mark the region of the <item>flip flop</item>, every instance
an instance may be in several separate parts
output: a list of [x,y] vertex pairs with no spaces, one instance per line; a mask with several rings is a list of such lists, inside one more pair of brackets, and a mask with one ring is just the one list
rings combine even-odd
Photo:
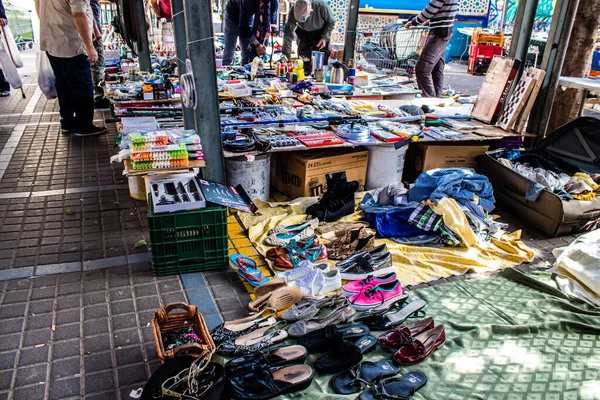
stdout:
[[269,281],[269,279],[263,275],[261,271],[257,267],[256,262],[250,258],[241,254],[235,254],[230,257],[230,264],[242,278],[244,278],[250,285],[255,287],[265,283]]
[[309,333],[298,338],[298,344],[302,345],[307,348],[310,352],[319,353],[326,352],[332,345],[335,341],[340,339],[352,341],[353,340],[364,337],[370,333],[370,329],[364,325],[354,324],[343,328],[336,325],[331,325],[326,327]]
[[377,342],[377,338],[371,335],[365,335],[359,339],[354,343],[359,349],[361,353],[361,354],[365,354],[375,349]]
[[392,360],[383,360],[376,362],[364,362],[340,373],[335,376],[331,382],[334,389],[338,394],[348,395],[356,393],[378,382],[382,379],[396,375],[399,371],[400,367],[394,364]]
[[399,399],[408,399],[413,396],[416,392],[425,385],[427,381],[427,377],[423,374],[419,372],[410,372],[399,378],[392,378],[373,386],[361,394],[358,400],[370,400]]
[[375,330],[386,330],[390,328],[401,324],[408,318],[417,313],[426,306],[425,301],[419,299],[409,303],[397,311],[381,313],[373,315],[365,313],[358,318],[355,318],[355,321],[364,323],[372,329]]

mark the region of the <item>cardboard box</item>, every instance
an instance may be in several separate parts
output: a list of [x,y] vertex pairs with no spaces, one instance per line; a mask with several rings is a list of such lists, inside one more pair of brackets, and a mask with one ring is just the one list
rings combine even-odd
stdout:
[[490,146],[478,145],[448,145],[421,143],[416,142],[411,144],[406,157],[405,168],[403,172],[403,180],[413,182],[423,172],[434,169],[441,168],[475,168],[477,165],[475,158],[480,155],[485,154]]
[[311,196],[321,196],[326,190],[326,174],[345,171],[348,181],[358,180],[360,186],[359,190],[364,190],[368,161],[368,151],[363,147],[351,149],[319,150],[294,154],[288,152],[278,153],[276,157],[275,187],[292,198]]

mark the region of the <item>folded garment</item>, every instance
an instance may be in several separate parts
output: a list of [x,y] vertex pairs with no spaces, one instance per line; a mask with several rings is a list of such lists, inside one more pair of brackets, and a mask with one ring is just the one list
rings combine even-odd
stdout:
[[479,205],[486,211],[491,211],[495,208],[492,186],[487,177],[475,173],[472,169],[464,168],[450,168],[446,169],[436,169],[422,173],[417,179],[414,186],[409,190],[409,201],[413,201],[420,202],[429,199],[436,203],[445,198],[450,198],[455,200],[460,204],[466,204],[477,200]]
[[414,237],[426,233],[426,231],[410,224],[408,220],[415,208],[413,207],[399,207],[395,209],[378,213],[365,213],[363,219],[369,222],[371,227],[375,229],[379,238],[394,237]]
[[407,197],[408,189],[406,189],[402,183],[398,183],[394,184],[391,184],[378,189],[373,193],[373,196],[379,205],[383,206],[390,205],[398,206],[407,204]]
[[575,195],[583,193],[588,193],[594,191],[592,187],[583,180],[573,177],[564,185],[564,190],[571,194]]
[[505,158],[500,158],[496,160],[501,163],[503,165],[512,170],[513,168],[514,170],[514,164],[509,160]]

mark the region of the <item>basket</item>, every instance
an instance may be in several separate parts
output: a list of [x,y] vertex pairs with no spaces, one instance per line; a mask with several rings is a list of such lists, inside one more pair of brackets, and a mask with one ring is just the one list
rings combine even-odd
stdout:
[[[162,363],[177,356],[186,355],[197,357],[204,356],[210,358],[214,353],[216,347],[202,315],[197,312],[197,307],[180,302],[178,303],[172,303],[156,311],[155,316],[152,321],[152,329],[158,356]],[[205,344],[193,343],[181,345],[169,350],[165,350],[162,339],[164,334],[171,332],[178,332],[186,329],[193,324],[194,331],[198,337],[202,338]],[[171,312],[178,309],[186,312]]]
[[212,206],[202,209],[161,214],[154,214],[151,203],[149,200],[148,225],[153,265],[153,270],[156,275],[165,275],[186,273],[226,268],[228,264],[228,232],[226,208],[221,206]]

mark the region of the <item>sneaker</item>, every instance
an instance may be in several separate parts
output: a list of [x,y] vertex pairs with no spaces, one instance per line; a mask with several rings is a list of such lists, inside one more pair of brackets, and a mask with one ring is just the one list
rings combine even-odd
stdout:
[[84,137],[90,137],[102,135],[107,133],[107,131],[105,127],[100,127],[93,125],[91,127],[85,130],[75,130],[74,134],[75,136]]
[[73,127],[65,127],[61,126],[61,133],[64,134],[70,134],[74,133],[76,129]]
[[1,91],[0,93],[0,97],[6,97],[10,95],[10,91]]
[[336,268],[343,269],[351,265],[356,263],[356,260],[361,258],[368,254],[373,258],[377,258],[383,254],[388,252],[386,244],[383,244],[376,247],[363,251],[356,253],[349,257],[341,261],[336,264]]
[[360,293],[366,285],[376,286],[377,285],[395,281],[398,279],[395,272],[394,272],[380,276],[369,275],[364,279],[350,282],[343,286],[342,289],[343,294],[347,296],[351,296],[357,293]]
[[397,280],[395,281],[389,282],[370,287],[365,290],[355,294],[349,298],[349,301],[354,308],[358,310],[368,310],[377,307],[384,307],[388,304],[396,302],[402,295],[402,284]]

